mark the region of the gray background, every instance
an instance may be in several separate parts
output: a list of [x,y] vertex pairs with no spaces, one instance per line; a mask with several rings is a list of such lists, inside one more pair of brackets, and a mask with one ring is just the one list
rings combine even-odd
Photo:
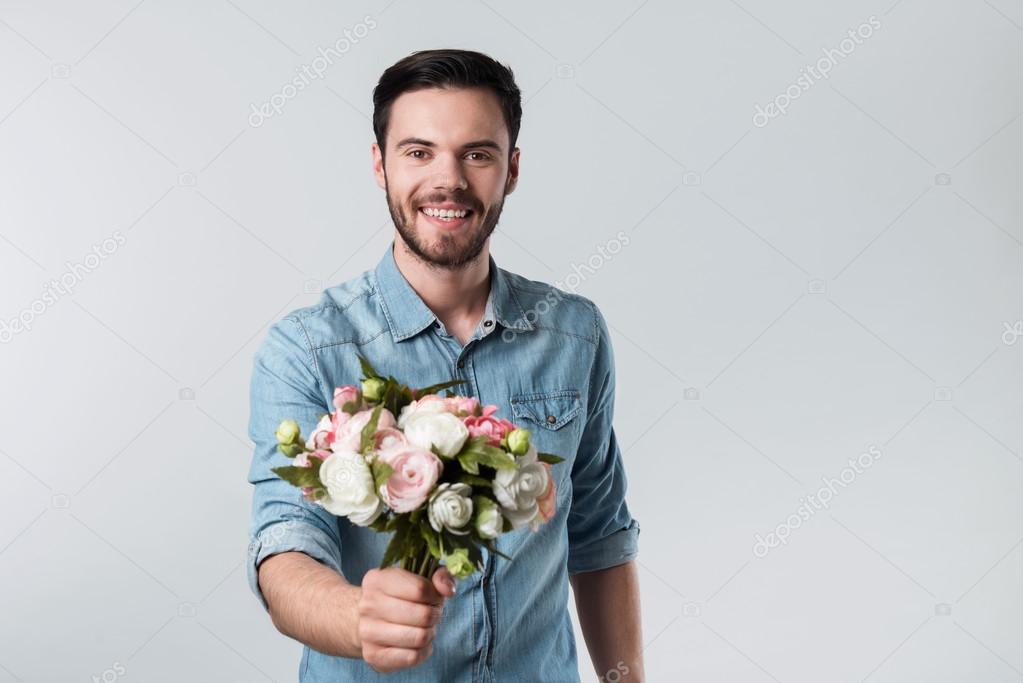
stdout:
[[[631,507],[643,526],[640,561],[646,662],[650,681],[1023,681],[1023,392],[1023,322],[1023,172],[1023,2],[603,2],[296,3],[146,0],[139,2],[0,2],[0,319],[32,319],[0,347],[0,596],[0,681],[295,680],[301,647],[277,634],[244,583],[250,445],[245,436],[251,356],[271,321],[376,263],[394,232],[370,170],[371,90],[382,69],[417,48],[480,48],[513,67],[525,97],[521,182],[490,245],[499,265],[535,279],[558,282],[590,263],[574,290],[597,301],[611,325],[619,372],[617,426],[630,479]],[[262,126],[249,125],[250,106],[265,101],[368,14],[376,26]],[[752,115],[874,14],[881,26],[766,125],[754,125]],[[871,446],[882,455],[805,521],[790,518],[804,500]],[[757,558],[753,541],[782,525],[792,528],[786,543]],[[73,267],[116,234],[124,241],[87,272]],[[73,292],[42,302],[45,283],[63,276],[76,281]],[[630,243],[608,260],[597,254],[621,230]]]

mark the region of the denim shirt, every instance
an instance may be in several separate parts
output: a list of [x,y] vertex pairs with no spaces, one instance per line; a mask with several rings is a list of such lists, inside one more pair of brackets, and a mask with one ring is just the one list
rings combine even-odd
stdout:
[[489,258],[490,290],[483,318],[464,347],[444,326],[405,279],[394,260],[392,241],[375,269],[324,291],[317,304],[297,309],[272,325],[253,359],[249,434],[256,447],[248,477],[254,488],[247,573],[250,587],[267,609],[256,579],[258,563],[274,553],[298,550],[341,573],[352,584],[359,585],[366,571],[379,565],[390,535],[354,525],[301,498],[300,491],[270,471],[289,462],[276,448],[275,429],[282,418],[296,419],[307,437],[322,414],[332,410],[333,387],[357,383],[362,375],[356,354],[363,353],[381,374],[392,375],[413,388],[451,379],[469,380],[453,390],[499,407],[498,414],[531,431],[538,450],[566,458],[552,468],[557,490],[557,514],[535,533],[526,528],[499,535],[496,546],[513,561],[484,552],[485,569],[458,583],[456,595],[446,601],[436,632],[433,655],[421,665],[384,676],[361,660],[330,656],[305,647],[298,677],[305,683],[382,681],[428,683],[489,683],[493,682],[564,683],[579,681],[576,645],[569,610],[569,574],[603,569],[629,561],[637,555],[639,526],[626,505],[626,476],[612,422],[615,394],[613,353],[605,320],[591,300],[501,269]]

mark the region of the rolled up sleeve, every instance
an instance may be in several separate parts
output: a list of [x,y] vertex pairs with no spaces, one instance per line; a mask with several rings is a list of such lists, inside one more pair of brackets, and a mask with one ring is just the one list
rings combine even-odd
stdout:
[[278,449],[275,432],[281,420],[288,418],[296,420],[301,427],[303,436],[309,435],[323,414],[328,412],[313,355],[299,320],[293,317],[286,317],[272,326],[254,357],[250,391],[250,414],[248,433],[255,446],[248,481],[254,485],[248,549],[247,575],[250,588],[267,611],[268,605],[258,585],[258,566],[270,555],[288,551],[299,551],[341,573],[340,533],[337,519],[321,507],[304,500],[299,489],[280,479],[271,469],[291,463]]
[[615,372],[613,351],[606,322],[598,308],[592,302],[598,339],[592,366],[587,401],[587,419],[572,473],[573,495],[567,523],[569,544],[568,572],[575,573],[600,570],[628,562],[638,555],[639,522],[631,514],[626,502],[627,480],[620,450],[613,425],[615,394]]

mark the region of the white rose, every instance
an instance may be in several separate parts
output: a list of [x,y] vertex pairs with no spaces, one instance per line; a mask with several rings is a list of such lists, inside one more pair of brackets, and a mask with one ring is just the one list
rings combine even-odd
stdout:
[[503,530],[503,518],[500,510],[498,506],[488,499],[482,499],[490,504],[483,506],[478,511],[476,517],[475,524],[477,532],[482,539],[492,539],[497,537]]
[[350,451],[336,451],[326,458],[320,466],[319,477],[329,494],[318,502],[332,514],[345,517],[358,526],[368,526],[383,512],[384,504],[375,493],[373,477],[369,467],[361,455]]
[[473,508],[473,502],[470,497],[472,489],[469,485],[461,483],[443,483],[438,485],[431,497],[428,508],[428,516],[430,524],[434,529],[439,532],[446,528],[450,532],[457,534],[465,534],[469,531],[466,526],[472,518]]
[[402,408],[397,419],[397,424],[398,428],[403,430],[409,420],[421,414],[450,412],[448,402],[442,397],[436,394],[432,394],[413,401]]
[[413,417],[407,420],[404,429],[405,435],[409,442],[421,448],[429,450],[434,446],[443,457],[452,457],[460,451],[469,437],[469,431],[461,419],[449,412],[417,412]]
[[549,483],[547,470],[537,458],[538,453],[532,443],[526,454],[517,457],[517,469],[497,469],[492,488],[500,504],[504,515],[512,524],[513,528],[517,529],[527,525],[539,514],[537,499],[545,493]]

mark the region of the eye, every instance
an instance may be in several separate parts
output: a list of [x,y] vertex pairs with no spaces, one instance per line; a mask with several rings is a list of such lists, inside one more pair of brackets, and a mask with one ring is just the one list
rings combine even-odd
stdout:
[[412,156],[417,159],[421,159],[426,157],[418,157],[414,155],[421,154],[425,155],[427,154],[426,150],[419,149],[415,149],[408,152],[407,156]]
[[470,152],[468,156],[477,155],[479,158],[475,160],[483,161],[490,159],[490,155],[484,152]]

